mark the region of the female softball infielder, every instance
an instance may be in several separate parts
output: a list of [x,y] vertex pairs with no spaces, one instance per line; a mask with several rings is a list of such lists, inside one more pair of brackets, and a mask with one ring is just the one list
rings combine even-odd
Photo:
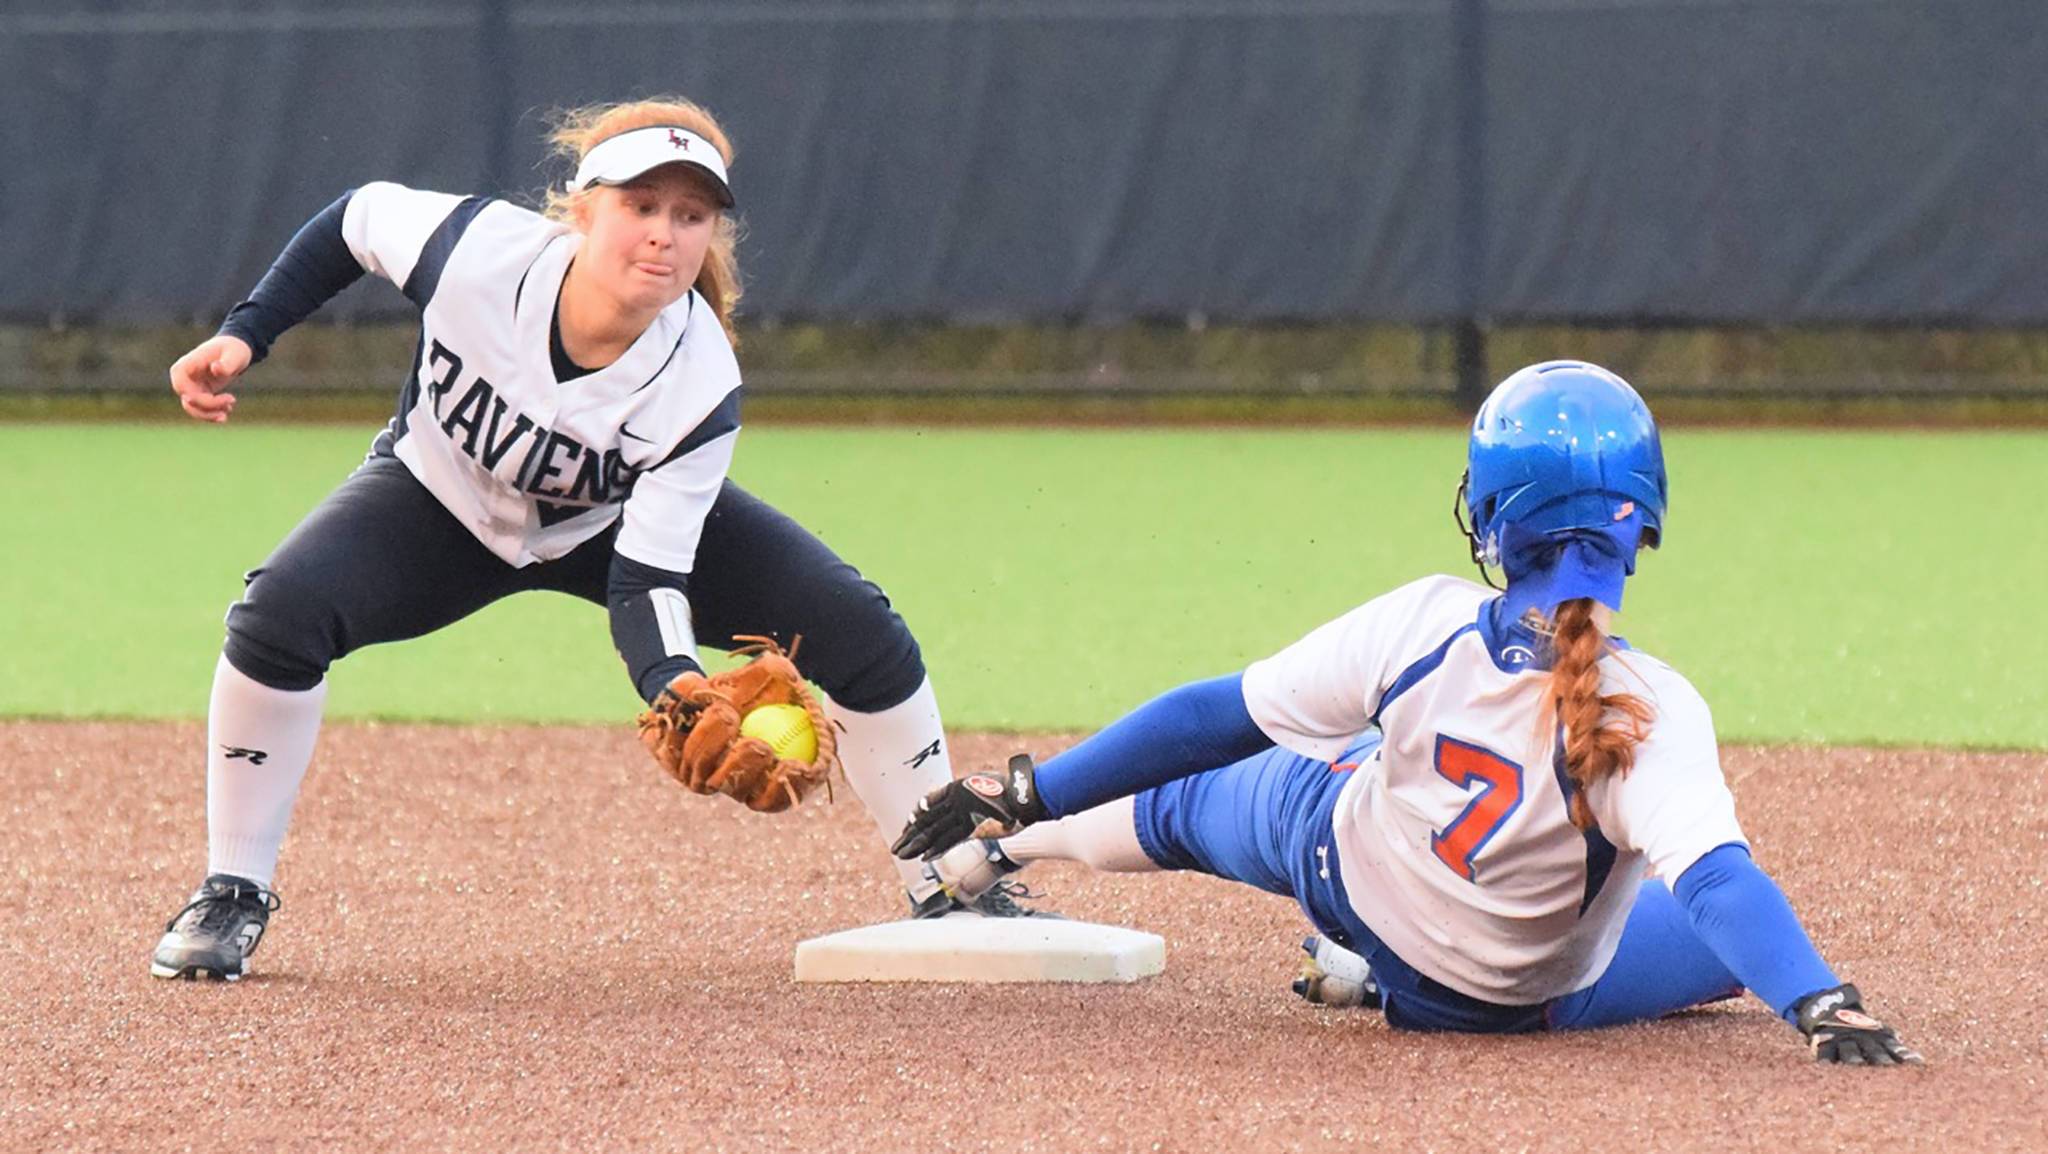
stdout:
[[[1685,677],[1605,634],[1641,545],[1658,545],[1668,489],[1657,427],[1636,392],[1619,377],[1584,362],[1547,362],[1515,372],[1491,394],[1474,423],[1458,510],[1476,561],[1505,570],[1505,593],[1450,576],[1422,579],[1368,602],[1244,671],[1170,691],[1041,767],[1019,755],[1005,773],[973,775],[931,793],[894,847],[905,858],[936,858],[948,884],[969,894],[1031,859],[1063,858],[1110,870],[1196,869],[1296,897],[1318,931],[1299,992],[1313,1002],[1379,1005],[1394,1027],[1489,1032],[1587,1028],[1648,1019],[1750,990],[1811,1039],[1820,1060],[1881,1065],[1919,1060],[1822,961],[1779,889],[1753,862],[1721,771],[1709,709]],[[972,839],[977,830],[1022,830],[997,842]]]
[[[741,383],[729,327],[739,297],[727,138],[710,115],[689,101],[651,100],[588,109],[568,116],[553,138],[576,172],[540,213],[482,196],[460,197],[374,182],[345,195],[305,225],[217,334],[177,360],[169,374],[184,409],[197,420],[225,422],[237,400],[227,389],[284,332],[367,271],[396,284],[422,312],[418,354],[393,416],[362,464],[248,576],[245,596],[231,607],[208,712],[208,877],[163,933],[150,966],[157,977],[240,978],[277,902],[270,886],[293,803],[314,748],[330,664],[362,646],[426,634],[525,589],[566,592],[608,608],[612,638],[640,695],[651,702],[675,675],[694,668],[697,642],[733,649],[736,634],[798,639],[800,671],[827,692],[847,780],[888,837],[925,792],[951,778],[938,707],[915,640],[882,592],[807,531],[726,478],[740,424]],[[929,916],[961,907],[913,865],[899,866],[915,913]],[[1010,916],[1019,909],[999,892],[973,911]]]

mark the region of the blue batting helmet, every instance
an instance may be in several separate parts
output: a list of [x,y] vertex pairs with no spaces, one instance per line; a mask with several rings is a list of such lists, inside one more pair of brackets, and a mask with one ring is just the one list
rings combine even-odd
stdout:
[[1588,362],[1561,360],[1535,364],[1511,374],[1493,390],[1475,417],[1469,445],[1468,467],[1461,493],[1474,560],[1499,565],[1504,528],[1510,525],[1525,533],[1548,534],[1574,529],[1606,529],[1636,513],[1641,518],[1643,544],[1654,547],[1659,541],[1669,493],[1658,428],[1639,394],[1619,376]]

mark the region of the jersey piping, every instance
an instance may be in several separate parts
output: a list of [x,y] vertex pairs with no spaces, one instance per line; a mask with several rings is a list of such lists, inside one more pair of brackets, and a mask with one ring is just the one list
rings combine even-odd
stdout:
[[[1618,856],[1617,848],[1605,837],[1595,823],[1581,832],[1585,847],[1586,876],[1584,894],[1578,910],[1581,916],[1590,908],[1611,874]],[[1568,773],[1564,732],[1561,723],[1557,726],[1553,757],[1553,772],[1568,815],[1579,790]]]
[[1398,675],[1381,698],[1378,707],[1371,716],[1370,724],[1377,727],[1384,712],[1398,697],[1412,688],[1441,666],[1451,646],[1464,634],[1476,630],[1477,622],[1467,624],[1454,631],[1434,650],[1409,666]]
[[490,202],[490,197],[470,196],[462,200],[429,236],[401,291],[420,308],[425,309],[436,291],[443,271],[457,243],[481,210]]

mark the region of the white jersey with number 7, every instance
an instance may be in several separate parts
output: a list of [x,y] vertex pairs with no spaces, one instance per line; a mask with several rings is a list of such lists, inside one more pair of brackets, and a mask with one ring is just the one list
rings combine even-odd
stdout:
[[1563,769],[1548,694],[1548,674],[1485,615],[1496,592],[1468,580],[1439,576],[1416,581],[1358,607],[1247,669],[1242,686],[1252,717],[1276,744],[1327,761],[1376,723],[1385,740],[1342,790],[1333,819],[1342,879],[1355,910],[1390,949],[1463,993],[1500,1004],[1533,1004],[1582,988],[1607,968],[1646,867],[1669,879],[1718,846],[1745,841],[1721,770],[1708,706],[1687,680],[1661,661],[1626,649],[1601,660],[1602,694],[1635,693],[1655,714],[1628,776],[1605,779],[1587,792],[1596,827],[1582,833],[1567,816],[1572,786]]

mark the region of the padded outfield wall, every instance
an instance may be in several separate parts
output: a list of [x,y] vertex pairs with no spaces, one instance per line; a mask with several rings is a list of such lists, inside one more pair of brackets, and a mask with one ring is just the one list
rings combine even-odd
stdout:
[[[2048,12],[2038,0],[743,0],[684,4],[376,0],[264,3],[14,0],[0,18],[0,322],[143,325],[214,320],[243,293],[298,224],[346,189],[372,179],[533,199],[557,170],[541,163],[544,112],[566,105],[674,90],[703,100],[737,139],[750,315],[756,319],[1050,321],[1199,316],[1226,322],[1297,320],[2007,325],[2048,323],[2048,232],[2036,224],[2048,173]],[[363,320],[403,314],[398,294],[355,288],[330,315]]]

